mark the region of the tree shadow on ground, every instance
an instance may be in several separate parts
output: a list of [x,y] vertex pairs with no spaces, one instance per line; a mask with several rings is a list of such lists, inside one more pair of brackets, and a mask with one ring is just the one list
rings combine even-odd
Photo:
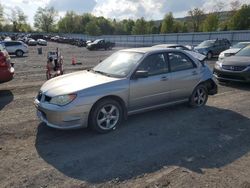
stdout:
[[154,172],[164,167],[175,165],[186,168],[202,174],[202,168],[218,168],[229,164],[250,151],[250,119],[239,114],[233,111],[209,106],[197,109],[188,108],[186,105],[179,105],[170,108],[158,110],[130,117],[119,129],[108,134],[101,135],[87,129],[68,131],[62,131],[49,128],[43,124],[39,125],[37,133],[36,146],[38,153],[45,161],[64,174],[72,178],[93,183],[102,183],[117,178],[121,180],[127,180],[145,173],[149,173]]

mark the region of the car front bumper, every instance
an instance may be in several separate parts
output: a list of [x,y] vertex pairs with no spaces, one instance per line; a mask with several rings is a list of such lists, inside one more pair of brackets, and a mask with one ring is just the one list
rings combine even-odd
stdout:
[[86,128],[88,125],[88,119],[89,113],[91,109],[91,105],[77,106],[69,108],[61,107],[47,103],[43,103],[41,102],[37,99],[35,99],[34,103],[37,109],[37,114],[38,118],[48,126],[54,128],[67,130],[68,129]]
[[228,81],[245,82],[250,82],[250,69],[248,69],[244,71],[231,71],[220,69],[214,68],[214,69],[213,73],[215,78],[220,81]]

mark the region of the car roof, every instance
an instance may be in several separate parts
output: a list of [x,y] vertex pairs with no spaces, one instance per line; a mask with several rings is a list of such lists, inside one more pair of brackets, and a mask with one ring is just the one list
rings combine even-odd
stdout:
[[155,47],[171,47],[182,46],[184,45],[176,44],[159,44],[157,45],[152,46]]
[[250,45],[250,41],[246,41],[242,42],[238,42],[244,44],[248,44],[249,43]]
[[134,48],[121,50],[121,51],[126,52],[132,52],[147,53],[162,52],[175,51],[179,51],[179,50],[171,48],[167,48],[161,47],[163,48],[158,47],[160,48],[146,47],[142,47],[144,48]]

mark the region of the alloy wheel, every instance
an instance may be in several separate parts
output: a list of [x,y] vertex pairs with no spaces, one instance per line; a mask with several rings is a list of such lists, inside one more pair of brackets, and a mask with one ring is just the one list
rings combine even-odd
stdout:
[[99,111],[97,115],[97,123],[100,128],[104,130],[109,130],[114,128],[118,122],[120,117],[119,108],[112,104],[110,104],[102,107]]

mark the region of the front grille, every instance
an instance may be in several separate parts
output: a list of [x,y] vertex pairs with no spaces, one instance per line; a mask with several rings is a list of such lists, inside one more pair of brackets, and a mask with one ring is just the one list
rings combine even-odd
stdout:
[[230,75],[218,74],[216,75],[220,78],[230,79],[235,80],[240,80],[245,81],[246,79],[244,77],[236,75]]
[[236,66],[226,65],[222,65],[222,67],[224,70],[235,71],[242,71],[247,68],[245,67],[247,66]]

